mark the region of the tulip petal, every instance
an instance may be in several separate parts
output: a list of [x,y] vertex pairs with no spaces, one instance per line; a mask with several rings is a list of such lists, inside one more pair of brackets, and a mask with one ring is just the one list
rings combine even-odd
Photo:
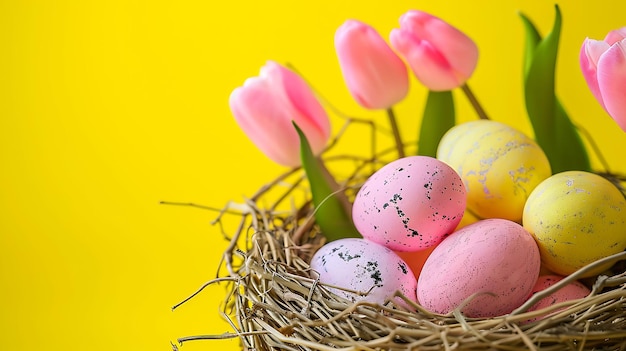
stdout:
[[597,63],[600,57],[605,51],[609,49],[609,45],[605,42],[587,38],[583,43],[579,57],[582,74],[585,79],[590,90],[598,102],[604,107],[603,97],[598,86],[597,75]]
[[405,64],[389,46],[376,30],[364,23],[354,20],[348,20],[337,29],[334,40],[336,51],[344,79],[352,95],[359,104],[368,109],[386,109],[403,100],[408,92],[408,72]]
[[[325,146],[330,136],[330,123],[327,114],[309,87],[300,76],[294,72],[276,64],[280,72],[280,91],[282,96],[286,99],[285,104],[293,107],[295,113],[292,113],[292,119],[305,131],[314,154],[319,154]],[[294,136],[294,140],[297,140],[296,135],[289,133]]]
[[597,78],[600,91],[603,98],[605,108],[611,117],[615,120],[622,130],[626,131],[626,39],[623,39],[613,45],[603,54],[598,62]]
[[622,27],[622,28],[615,30],[610,31],[606,36],[604,40],[608,45],[612,45],[620,41],[625,38],[626,38],[626,27]]
[[394,48],[403,55],[417,79],[425,86],[434,91],[442,91],[454,89],[459,86],[465,81],[465,77],[459,77],[453,69],[447,59],[428,42],[421,40],[409,32],[398,29],[393,29],[390,34],[390,40]]
[[229,101],[230,108],[239,126],[255,145],[265,154],[276,163],[287,166],[294,166],[299,164],[299,153],[293,148],[285,147],[285,142],[297,145],[297,135],[291,131],[290,117],[284,115],[284,109],[277,106],[273,95],[267,86],[267,82],[259,78],[250,78],[243,87],[235,89],[231,94]]
[[478,58],[478,48],[474,42],[464,33],[448,23],[441,19],[425,12],[415,10],[411,10],[404,14],[400,19],[400,28],[410,32],[416,37],[430,44],[433,48],[433,50],[439,52],[441,56],[447,58],[447,63],[455,73],[461,81],[460,85],[471,76],[476,66]]
[[297,146],[299,142],[299,137],[293,128],[292,121],[297,121],[312,141],[312,148],[315,154],[321,153],[330,135],[330,123],[327,115],[311,91],[301,77],[277,63],[270,61],[261,68],[259,76],[247,79],[242,87],[237,88],[231,93],[229,104],[235,119],[244,132],[257,147],[271,159],[277,163],[287,166],[296,166],[300,164],[300,155]]
[[405,59],[420,82],[433,91],[441,91],[450,90],[460,86],[472,75],[477,63],[478,55],[478,49],[475,43],[465,34],[441,19],[421,11],[412,10],[407,12],[400,17],[400,29],[393,29],[390,34],[390,40],[392,45]]

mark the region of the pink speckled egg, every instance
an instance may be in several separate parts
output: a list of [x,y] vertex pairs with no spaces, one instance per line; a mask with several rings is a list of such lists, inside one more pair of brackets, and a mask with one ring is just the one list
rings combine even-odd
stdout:
[[[537,279],[540,268],[540,257],[538,248],[532,236],[520,224],[504,219],[485,219],[469,225],[455,232],[446,238],[435,248],[426,261],[418,280],[418,301],[427,309],[436,313],[447,314],[466,302],[461,311],[466,317],[493,317],[506,314],[518,307],[526,300]],[[472,296],[470,302],[465,301]]]
[[[314,277],[319,279],[321,283],[368,294],[361,295],[345,290],[330,287],[329,290],[338,295],[355,302],[360,300],[381,304],[385,303],[397,291],[401,291],[409,300],[416,301],[416,288],[417,280],[408,265],[393,251],[379,244],[360,238],[344,238],[327,243],[316,252],[310,264]],[[401,299],[396,299],[402,304]]]
[[[530,308],[528,311],[534,311],[542,309],[552,305],[567,301],[580,299],[590,295],[591,290],[581,283],[577,281],[569,283],[541,300]],[[544,290],[561,281],[565,277],[557,275],[545,275],[538,278],[531,292],[531,297],[536,293]],[[528,321],[534,321],[542,318],[544,316],[539,316]]]
[[353,220],[356,227],[363,237],[397,251],[417,251],[431,247],[442,241],[445,236],[453,232],[463,216],[466,203],[466,195],[464,185],[458,174],[448,165],[434,158],[425,156],[409,156],[386,164],[369,178],[358,192],[353,205]]

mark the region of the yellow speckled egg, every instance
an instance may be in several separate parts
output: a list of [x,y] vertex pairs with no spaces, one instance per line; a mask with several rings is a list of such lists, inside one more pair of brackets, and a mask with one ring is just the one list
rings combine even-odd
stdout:
[[[604,257],[623,251],[626,247],[626,202],[623,195],[610,181],[596,174],[582,171],[568,171],[556,174],[545,180],[534,189],[525,205],[523,216],[523,225],[535,238],[539,247],[543,264],[551,271],[563,275],[571,274],[584,266]],[[610,267],[599,267],[596,271],[589,272],[586,276],[593,276]]]
[[467,207],[480,218],[501,218],[521,222],[524,205],[532,190],[542,181],[551,175],[551,168],[547,157],[535,141],[521,132],[503,123],[491,120],[478,120],[453,126],[441,139],[437,152],[437,158],[451,166],[461,176],[467,191]]

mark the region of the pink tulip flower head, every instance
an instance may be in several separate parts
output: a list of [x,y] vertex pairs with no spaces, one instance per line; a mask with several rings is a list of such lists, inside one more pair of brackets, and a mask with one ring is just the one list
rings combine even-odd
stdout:
[[439,18],[421,11],[413,10],[407,12],[400,17],[400,28],[393,29],[390,34],[390,41],[393,46],[407,62],[418,80],[429,89],[435,91],[442,91],[451,90],[464,84],[473,73],[477,64],[478,56],[478,49],[475,43],[464,33]]
[[352,96],[360,105],[368,109],[386,109],[404,99],[408,92],[408,72],[405,64],[402,60],[389,46],[376,30],[364,23],[354,20],[348,20],[337,29],[334,40],[335,47],[343,77]]
[[626,133],[626,27],[609,32],[603,41],[586,38],[582,46],[580,54],[580,64],[583,75],[593,95],[606,111]]
[[307,84],[299,75],[275,62],[270,61],[260,69],[260,76],[247,79],[242,87],[237,88],[230,94],[229,102],[230,108],[237,122],[244,132],[258,148],[276,163],[287,166],[296,166],[300,164],[300,144],[298,135],[292,122],[296,123],[306,136],[314,153],[319,154],[326,145],[330,136],[330,122],[327,114]]

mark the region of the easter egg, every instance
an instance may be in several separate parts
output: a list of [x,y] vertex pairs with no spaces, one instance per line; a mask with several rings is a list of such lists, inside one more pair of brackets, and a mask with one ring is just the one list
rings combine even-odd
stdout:
[[518,307],[526,300],[538,277],[540,266],[539,250],[533,238],[520,224],[504,219],[487,219],[476,222],[456,231],[445,239],[435,248],[426,261],[418,280],[417,291],[419,303],[432,312],[446,314],[459,307],[466,317],[493,317],[506,314]]
[[354,201],[352,213],[355,226],[364,238],[386,246],[397,251],[418,251],[434,246],[454,230],[463,217],[466,201],[465,189],[459,175],[449,166],[433,157],[423,156],[410,156],[390,162],[369,177],[358,192]]
[[[314,277],[319,279],[320,283],[329,285],[328,289],[337,295],[345,298],[353,302],[364,301],[382,304],[391,298],[396,291],[401,291],[409,300],[416,301],[416,278],[408,265],[393,251],[379,244],[360,238],[346,238],[330,242],[321,247],[314,255],[310,264]],[[397,301],[402,301],[398,297]]]
[[501,218],[521,222],[524,205],[532,190],[542,181],[551,175],[551,168],[547,157],[535,141],[521,132],[505,124],[491,120],[478,120],[455,125],[443,136],[437,149],[437,158],[445,162],[458,172],[464,183],[467,193],[467,208],[482,218]]
[[[594,173],[579,171],[568,171],[556,174],[545,180],[535,188],[529,197],[524,209],[523,218],[523,225],[536,239],[541,253],[543,264],[551,271],[560,275],[568,275],[597,260],[622,251],[626,248],[626,201],[622,193],[608,180]],[[607,265],[588,272],[585,277],[596,275],[610,267]]]
[[[583,298],[590,294],[591,290],[578,281],[574,281],[565,285],[561,288],[550,294],[532,306],[528,311],[529,312],[540,310],[559,303]],[[531,296],[548,288],[561,281],[565,277],[557,275],[545,275],[538,278],[531,292]],[[541,319],[541,317],[536,317],[529,320],[530,321]]]

